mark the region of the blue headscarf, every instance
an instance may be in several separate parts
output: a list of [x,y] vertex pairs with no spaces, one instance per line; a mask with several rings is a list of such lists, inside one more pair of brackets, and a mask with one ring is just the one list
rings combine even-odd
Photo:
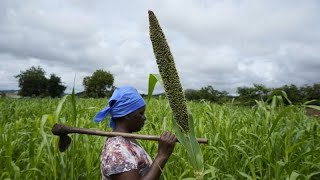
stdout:
[[99,122],[103,120],[109,114],[111,115],[110,122],[110,126],[113,130],[115,127],[115,119],[119,117],[122,117],[135,111],[144,106],[145,106],[145,101],[137,91],[136,89],[130,86],[121,86],[123,87],[116,88],[111,97],[108,104],[102,111],[98,112],[94,118],[94,121],[98,123]]

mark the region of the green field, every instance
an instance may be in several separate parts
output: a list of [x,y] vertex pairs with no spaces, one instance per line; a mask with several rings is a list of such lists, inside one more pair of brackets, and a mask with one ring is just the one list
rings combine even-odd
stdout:
[[[230,104],[220,105],[203,101],[201,102],[188,102],[188,106],[191,110],[194,118],[197,137],[205,137],[209,139],[209,145],[201,145],[205,166],[204,179],[320,179],[320,120],[306,116],[302,106],[283,106],[278,102],[267,104],[259,101],[254,108],[241,107]],[[18,99],[0,98],[0,179],[57,179],[61,180],[84,179],[101,179],[100,170],[100,152],[106,137],[71,134],[72,144],[65,153],[58,152],[58,137],[52,135],[51,130],[54,123],[64,123],[71,126],[90,128],[110,131],[107,119],[100,124],[94,123],[92,119],[97,111],[104,107],[107,103],[107,99],[76,99],[76,110],[75,112],[69,96],[63,104],[59,117],[55,112],[61,99]],[[152,99],[148,104],[146,112],[147,122],[140,134],[149,134],[160,135],[162,131],[171,129],[171,112],[168,102],[164,99]],[[192,168],[187,161],[186,153],[182,146],[178,144],[163,173],[162,179],[172,180],[193,177]],[[149,141],[140,141],[152,158],[157,154],[157,143]]]

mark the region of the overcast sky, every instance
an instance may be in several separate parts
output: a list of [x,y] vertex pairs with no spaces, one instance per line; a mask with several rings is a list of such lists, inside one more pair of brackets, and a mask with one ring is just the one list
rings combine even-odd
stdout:
[[52,72],[60,77],[67,88],[66,92],[70,92],[73,86],[73,81],[76,73],[76,92],[83,91],[82,81],[85,76],[90,76],[97,69],[109,70],[114,76],[116,86],[131,84],[137,88],[141,93],[147,93],[148,77],[150,73],[159,73],[149,37],[148,18],[148,9],[153,10],[157,17],[163,29],[175,60],[176,66],[184,89],[192,88],[196,89],[210,85],[219,90],[225,90],[233,94],[238,86],[250,86],[254,83],[260,83],[270,87],[278,87],[285,84],[295,84],[299,86],[320,82],[320,1],[280,0],[251,1],[247,0],[165,0],[152,1],[148,0],[131,1],[117,0],[113,1],[99,0],[94,1],[82,0],[32,0],[28,1],[0,0],[0,90],[19,89],[17,80],[13,77],[32,66],[41,66],[46,72],[48,77]]

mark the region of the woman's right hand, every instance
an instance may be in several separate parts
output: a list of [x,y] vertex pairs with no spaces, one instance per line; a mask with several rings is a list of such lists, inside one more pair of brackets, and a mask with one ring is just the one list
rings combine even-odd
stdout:
[[175,144],[177,139],[175,135],[169,132],[164,132],[160,137],[158,149],[158,156],[168,159],[172,153],[174,149]]

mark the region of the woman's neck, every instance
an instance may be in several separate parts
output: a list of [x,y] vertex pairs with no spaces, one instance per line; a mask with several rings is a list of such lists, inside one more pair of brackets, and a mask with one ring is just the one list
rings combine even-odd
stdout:
[[[126,128],[120,126],[116,126],[116,128],[112,131],[115,132],[129,133],[133,133],[131,132]],[[130,138],[124,138],[126,139],[140,146],[136,139]]]
[[128,129],[120,126],[121,127],[117,126],[116,127],[113,131],[114,132],[118,132],[127,133],[131,133]]

